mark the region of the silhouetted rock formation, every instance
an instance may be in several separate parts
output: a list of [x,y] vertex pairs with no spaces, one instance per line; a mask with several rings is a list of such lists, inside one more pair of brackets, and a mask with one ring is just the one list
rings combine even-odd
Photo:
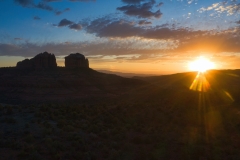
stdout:
[[34,69],[38,70],[43,69],[52,69],[57,67],[57,65],[55,55],[47,52],[43,52],[45,53],[41,53],[37,55],[33,58],[29,60],[30,59],[26,59],[22,61],[18,62],[16,67],[20,69]]
[[65,57],[65,67],[68,68],[89,68],[89,62],[87,58],[85,58],[85,56],[79,53],[74,53],[76,54],[71,54]]
[[24,69],[28,69],[32,68],[32,62],[28,59],[26,59],[17,63],[17,68]]

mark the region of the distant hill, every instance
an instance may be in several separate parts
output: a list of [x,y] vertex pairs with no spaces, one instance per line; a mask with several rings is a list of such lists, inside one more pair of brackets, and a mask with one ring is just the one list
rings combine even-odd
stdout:
[[137,76],[144,77],[153,76],[157,76],[153,74],[144,74],[130,73],[119,72],[104,70],[96,70],[103,73],[111,74],[115,74],[120,76],[125,77],[131,78]]
[[[59,67],[51,70],[30,71],[26,70],[19,70],[15,68],[0,68],[0,103],[7,103],[15,104],[22,103],[32,103],[39,102],[43,103],[47,102],[51,103],[60,102],[83,102],[95,103],[99,101],[117,101],[141,103],[147,101],[153,103],[163,99],[172,103],[176,96],[186,98],[184,103],[188,103],[189,98],[199,93],[189,89],[197,74],[196,72],[190,72],[159,76],[152,76],[144,77],[136,76],[132,78],[126,78],[113,74],[108,74],[99,72],[92,69],[85,68],[75,69],[68,69],[63,67]],[[222,103],[227,101],[232,98],[235,103],[240,101],[240,70],[213,70],[205,73],[205,77],[210,85],[208,95],[214,103]]]
[[[197,75],[197,72],[188,72],[184,73],[180,73],[169,75],[157,76],[141,77],[135,76],[134,79],[142,80],[152,85],[152,87],[142,89],[142,91],[138,90],[134,93],[130,94],[136,94],[134,97],[137,99],[142,101],[147,99],[151,102],[157,101],[159,99],[163,99],[164,97],[174,102],[177,96],[180,97],[191,97],[195,94],[198,95],[199,91],[190,90],[190,87]],[[222,104],[226,102],[233,101],[236,103],[240,102],[240,69],[236,70],[211,70],[204,73],[204,76],[207,81],[209,85],[209,88],[207,93],[210,99],[216,103]]]
[[110,74],[101,73],[89,68],[70,69],[59,67],[55,69],[49,70],[41,70],[37,71],[27,70],[19,70],[13,67],[11,68],[0,68],[0,101],[7,103],[14,103],[25,102],[29,103],[40,102],[63,102],[72,101],[70,102],[85,100],[89,99],[89,101],[95,100],[103,98],[115,97],[139,86],[147,83],[143,81],[136,79],[124,78],[116,75]]

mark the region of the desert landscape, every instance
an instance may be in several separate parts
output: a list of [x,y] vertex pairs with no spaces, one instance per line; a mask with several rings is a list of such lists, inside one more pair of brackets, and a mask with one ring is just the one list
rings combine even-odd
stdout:
[[240,32],[240,1],[236,0],[0,0],[0,160],[7,160],[240,160]]

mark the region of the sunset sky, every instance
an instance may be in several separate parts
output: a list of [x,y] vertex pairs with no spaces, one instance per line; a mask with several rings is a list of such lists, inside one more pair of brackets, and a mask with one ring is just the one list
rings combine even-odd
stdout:
[[188,64],[199,56],[203,56],[215,63],[216,69],[233,69],[240,68],[240,1],[236,0],[0,0],[0,67],[15,66],[17,62],[27,58],[31,58],[37,54],[46,51],[54,53],[57,59],[58,66],[64,66],[64,57],[69,54],[78,52],[83,54],[89,59],[91,68],[98,70],[106,70],[124,72],[151,74],[165,74],[189,71]]

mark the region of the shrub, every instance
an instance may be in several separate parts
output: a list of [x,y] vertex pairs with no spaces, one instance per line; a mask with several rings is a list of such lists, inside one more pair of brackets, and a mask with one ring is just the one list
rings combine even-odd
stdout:
[[50,123],[46,121],[45,120],[43,124],[44,126],[45,127],[48,129],[52,127]]
[[30,152],[29,159],[36,160],[41,160],[44,158],[36,151],[35,151],[31,153]]
[[53,141],[52,139],[48,137],[49,138],[45,138],[44,141],[47,145],[52,145]]
[[18,112],[22,112],[22,108],[20,107],[18,107]]
[[23,158],[23,159],[27,157],[29,154],[23,150],[21,151],[20,152],[17,156],[19,157],[17,158]]
[[15,119],[11,117],[6,117],[3,121],[3,122],[11,124],[15,124],[17,122],[16,119]]
[[0,104],[0,111],[3,111],[4,107]]
[[51,135],[53,132],[54,131],[50,128],[46,129],[43,129],[43,135],[47,136],[45,135]]
[[12,106],[7,106],[6,109],[7,109],[6,114],[9,115],[13,113],[13,109]]
[[26,135],[24,139],[26,141],[24,142],[31,143],[34,141],[34,138],[32,134],[27,134],[29,135]]
[[75,128],[74,127],[70,125],[65,125],[67,126],[64,126],[63,130],[67,132],[71,132],[75,130]]

